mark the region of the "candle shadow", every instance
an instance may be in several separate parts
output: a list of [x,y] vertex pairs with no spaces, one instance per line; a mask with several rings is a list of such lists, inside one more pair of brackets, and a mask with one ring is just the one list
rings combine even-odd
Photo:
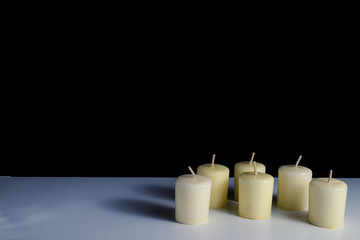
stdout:
[[295,221],[308,223],[308,211],[293,211],[285,210],[277,206],[277,195],[273,194],[272,211],[279,215],[283,218],[283,217],[286,218],[291,219]]
[[229,186],[228,191],[227,203],[227,207],[225,208],[220,209],[224,211],[227,213],[230,214],[237,216],[238,216],[238,203],[234,198],[234,186]]
[[272,206],[274,207],[278,206],[276,205],[277,203],[277,195],[275,194],[273,194]]
[[227,202],[227,206],[226,208],[222,208],[229,214],[233,214],[232,215],[238,216],[238,202],[233,200],[228,200]]
[[234,187],[229,187],[228,190],[228,195],[227,199],[230,200],[234,200]]
[[308,211],[290,211],[290,215],[292,219],[303,222],[308,223]]
[[216,210],[217,211],[223,212],[230,215],[238,216],[238,202],[237,202],[233,200],[227,200],[227,206],[222,208],[210,209],[210,211]]
[[175,220],[174,215],[175,217],[175,208],[168,206],[152,202],[135,199],[125,198],[116,198],[114,199],[110,199],[103,202],[100,204],[106,209],[116,212],[145,217],[162,220],[165,221],[169,221],[174,222]]
[[289,219],[291,219],[298,222],[302,222],[307,224],[308,222],[308,211],[292,211],[284,210],[279,208],[278,213],[281,217],[285,217]]
[[174,187],[170,187],[159,185],[141,185],[133,189],[136,191],[149,196],[157,197],[170,200],[175,201],[175,191]]

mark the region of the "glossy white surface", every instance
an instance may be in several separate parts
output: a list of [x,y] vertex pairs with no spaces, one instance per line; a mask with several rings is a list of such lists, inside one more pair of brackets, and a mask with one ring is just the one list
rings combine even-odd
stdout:
[[[357,239],[360,235],[360,179],[340,179],[348,184],[348,192],[345,219],[345,225],[339,229],[329,230],[311,225],[307,220],[307,211],[301,212],[286,211],[276,207],[276,199],[273,203],[272,216],[267,220],[251,220],[239,217],[237,203],[228,199],[228,207],[221,209],[210,209],[208,222],[200,225],[191,226],[178,223],[174,221],[175,209],[174,193],[175,189],[175,178],[28,178],[0,177],[0,240],[77,240],[82,239],[91,240],[166,239],[246,239],[302,239]],[[233,181],[231,178],[229,198],[233,199]],[[276,195],[277,179],[275,179],[274,190]]]

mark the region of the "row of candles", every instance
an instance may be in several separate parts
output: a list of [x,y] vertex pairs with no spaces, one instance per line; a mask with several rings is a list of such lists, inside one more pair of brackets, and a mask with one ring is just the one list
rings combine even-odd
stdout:
[[[312,179],[312,172],[309,168],[299,165],[302,156],[300,156],[295,165],[287,165],[281,166],[278,170],[278,183],[277,206],[283,209],[293,211],[303,211],[308,209],[308,218],[309,222],[317,226],[332,229],[340,227],[344,224],[344,219],[347,190],[347,185],[343,181],[332,178],[332,169],[328,178],[322,178]],[[175,217],[178,222],[192,225],[204,223],[208,220],[209,208],[221,208],[227,206],[227,201],[229,177],[229,170],[226,166],[219,164],[215,164],[215,153],[212,159],[212,163],[200,165],[197,169],[197,174],[189,167],[191,174],[180,175],[176,180],[175,187]],[[265,173],[266,169],[264,164],[254,162],[254,152],[250,161],[237,162],[234,166],[234,200],[238,202],[238,213],[240,217],[258,220],[270,218],[271,213],[273,194],[274,178],[270,175]]]

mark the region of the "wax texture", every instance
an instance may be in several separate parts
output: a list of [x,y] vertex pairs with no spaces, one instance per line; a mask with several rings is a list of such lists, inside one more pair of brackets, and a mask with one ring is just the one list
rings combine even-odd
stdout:
[[347,184],[340,180],[336,179],[331,179],[330,183],[327,178],[318,178],[311,181],[309,187],[309,214],[308,216],[309,222],[317,226],[332,229],[338,228],[344,225],[344,220],[346,204],[347,190]]
[[[246,172],[252,172],[254,171],[254,167],[253,163],[251,164],[250,165],[250,161],[241,161],[243,162],[239,162],[234,165],[234,200],[237,201],[238,201],[239,194],[238,189],[238,178],[241,173]],[[257,171],[260,172],[264,173],[266,172],[266,168],[264,164],[257,162],[256,163],[257,167]]]
[[277,202],[277,206],[286,210],[297,211],[302,211],[307,209],[308,207],[309,198],[308,194],[309,190],[309,184],[312,179],[312,171],[308,168],[302,166],[288,165],[283,165],[278,170],[278,187]]
[[256,174],[252,172],[247,172],[240,174],[238,179],[239,187],[239,203],[238,208],[239,212],[239,216],[246,218],[258,220],[270,218],[271,214],[272,203],[273,193],[274,179],[271,175],[264,173],[260,173]]
[[187,174],[177,177],[175,184],[175,218],[178,222],[191,225],[200,224],[205,222],[208,220],[210,199],[211,189],[211,181],[208,177],[197,175],[195,179],[192,174]]
[[225,166],[218,164],[214,164],[214,167],[210,164],[202,164],[204,165],[200,165],[197,169],[197,174],[202,175],[208,177],[211,181],[212,182],[211,187],[210,208],[219,208],[226,207],[227,205],[228,188],[229,180],[229,169]]

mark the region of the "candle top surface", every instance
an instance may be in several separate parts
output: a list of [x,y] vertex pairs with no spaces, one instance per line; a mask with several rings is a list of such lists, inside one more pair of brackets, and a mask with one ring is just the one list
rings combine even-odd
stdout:
[[328,178],[316,178],[311,181],[310,184],[311,185],[315,187],[323,188],[327,188],[336,190],[340,190],[347,189],[347,184],[344,182],[340,180],[333,178],[328,183]]
[[298,165],[297,167],[294,165],[284,165],[280,167],[279,166],[279,171],[284,171],[293,173],[304,174],[312,173],[311,169],[308,168],[303,166]]
[[[240,167],[242,165],[249,166],[253,167],[253,163],[251,164],[250,165],[250,161],[244,161],[240,162],[237,162],[235,165],[235,167]],[[265,165],[261,163],[256,161],[257,167],[261,166],[259,167],[264,166],[265,168]]]
[[229,171],[229,170],[226,166],[219,164],[214,164],[214,166],[213,168],[211,163],[207,164],[203,164],[198,167],[198,171],[200,167],[201,168],[205,169],[209,171],[215,171],[220,173],[225,172],[223,173],[228,173]]
[[274,178],[270,175],[265,173],[259,172],[256,174],[253,172],[245,172],[241,174],[240,173],[239,178],[240,178],[244,180],[253,181],[258,181],[263,182],[274,181]]
[[186,184],[200,186],[206,186],[210,184],[211,184],[211,180],[208,177],[196,174],[196,175],[195,179],[194,176],[191,174],[180,175],[176,180],[176,184],[181,184],[179,183]]

